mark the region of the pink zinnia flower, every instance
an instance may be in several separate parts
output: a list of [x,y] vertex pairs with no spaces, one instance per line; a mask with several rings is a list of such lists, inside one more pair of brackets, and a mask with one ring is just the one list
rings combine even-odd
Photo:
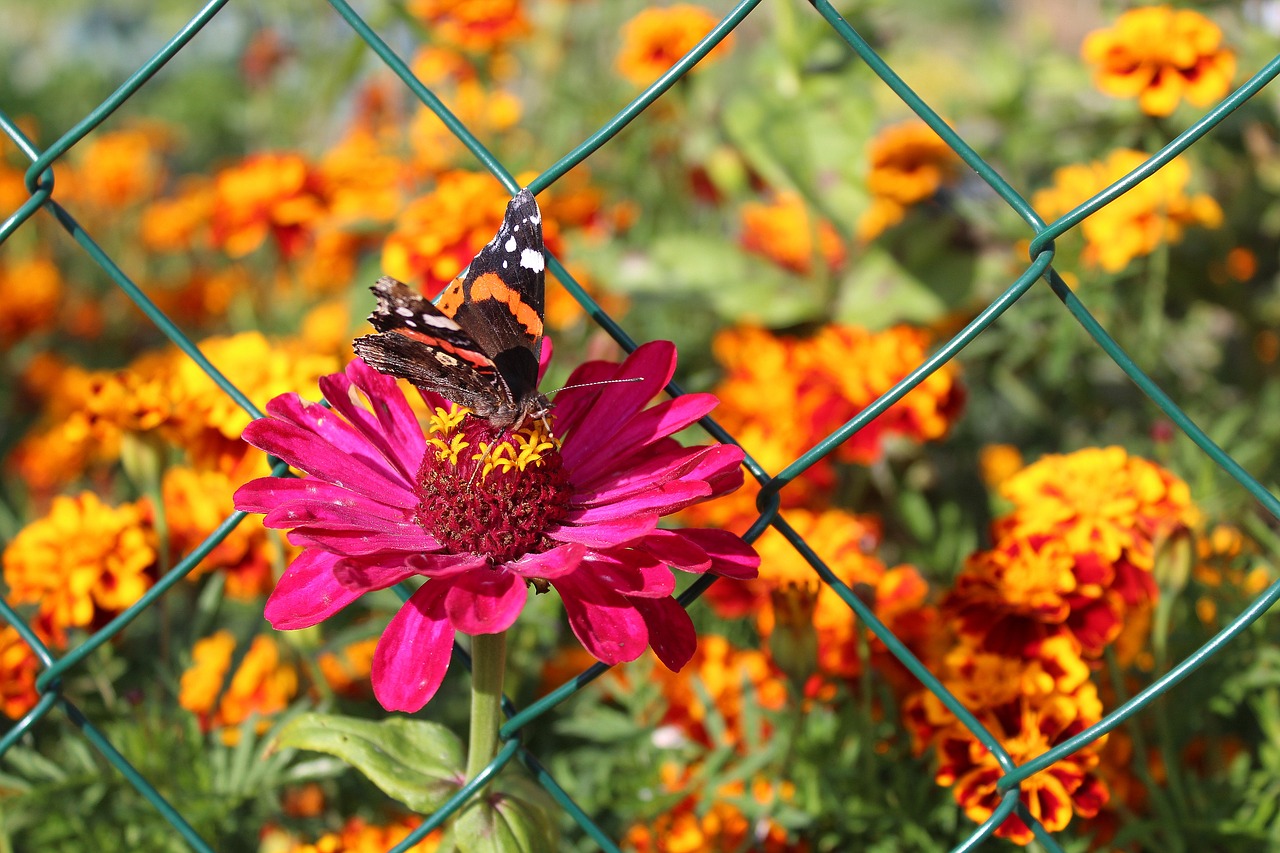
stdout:
[[732,445],[683,447],[670,436],[706,415],[718,402],[711,394],[690,394],[644,407],[672,377],[676,359],[673,344],[655,341],[639,348],[622,363],[585,363],[568,379],[570,385],[617,378],[636,381],[568,391],[552,412],[553,438],[540,421],[495,438],[489,425],[427,391],[419,391],[434,414],[424,430],[395,381],[357,360],[319,384],[332,409],[285,394],[244,430],[244,440],[310,475],[299,479],[261,478],[243,485],[234,496],[237,509],[265,514],[265,526],[290,530],[289,541],[305,549],[286,570],[266,604],[266,617],[277,630],[307,628],[336,613],[363,594],[419,576],[427,579],[392,619],[379,641],[371,670],[374,693],[387,710],[417,711],[435,694],[448,668],[455,633],[496,634],[513,625],[528,597],[528,588],[557,589],[574,633],[591,654],[609,665],[636,659],[649,645],[668,668],[679,670],[697,647],[691,619],[672,597],[676,582],[670,568],[742,579],[756,577],[759,558],[741,539],[721,529],[658,529],[660,517],[734,490],[742,483],[742,450]]

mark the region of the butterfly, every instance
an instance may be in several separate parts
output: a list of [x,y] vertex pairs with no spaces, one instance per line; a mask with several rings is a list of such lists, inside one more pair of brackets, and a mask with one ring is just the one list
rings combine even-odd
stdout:
[[509,201],[500,230],[445,290],[436,305],[393,277],[382,276],[372,288],[378,303],[369,320],[378,333],[354,339],[355,353],[376,370],[406,380],[469,409],[499,432],[517,429],[529,418],[546,418],[552,403],[537,388],[544,314],[545,262],[540,211],[532,193],[526,188]]

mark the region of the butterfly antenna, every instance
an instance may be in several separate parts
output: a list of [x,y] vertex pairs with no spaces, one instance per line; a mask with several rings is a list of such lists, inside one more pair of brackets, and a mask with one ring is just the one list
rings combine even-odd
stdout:
[[548,396],[567,390],[584,388],[612,384],[619,384],[645,381],[643,377],[633,377],[631,378],[604,380],[565,386],[545,393]]

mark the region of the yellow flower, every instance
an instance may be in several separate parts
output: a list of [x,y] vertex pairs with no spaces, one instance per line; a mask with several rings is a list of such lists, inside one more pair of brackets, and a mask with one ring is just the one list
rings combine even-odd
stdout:
[[369,683],[372,661],[378,638],[371,637],[348,645],[336,652],[325,652],[318,657],[316,662],[324,679],[335,693],[351,696],[370,696],[371,687]]
[[1082,57],[1095,67],[1095,83],[1103,93],[1116,97],[1137,99],[1142,112],[1154,116],[1169,116],[1183,99],[1196,106],[1205,106],[1224,97],[1230,89],[1237,65],[1233,52],[1222,45],[1223,34],[1217,25],[1200,13],[1188,9],[1176,10],[1168,6],[1153,6],[1127,11],[1118,18],[1113,27],[1089,33],[1082,46]]
[[868,241],[903,219],[907,208],[932,197],[945,186],[955,182],[960,172],[961,161],[951,148],[927,125],[919,120],[886,128],[871,142],[868,153],[869,167],[867,186],[872,198],[871,206],[860,219],[857,231],[860,239]]
[[426,24],[433,37],[463,49],[472,51],[491,52],[524,35],[530,30],[524,14],[521,0],[410,0],[407,9]]
[[[1086,241],[1084,260],[1109,272],[1118,272],[1135,258],[1150,254],[1163,243],[1175,244],[1181,240],[1184,229],[1193,224],[1215,229],[1223,223],[1223,213],[1217,202],[1208,195],[1188,195],[1185,189],[1191,178],[1190,165],[1179,157],[1144,181],[1087,218],[1080,226]],[[1033,205],[1048,221],[1061,216],[1123,177],[1149,159],[1142,151],[1116,150],[1104,161],[1055,169],[1053,187],[1037,192],[1033,198]]]
[[[761,255],[788,269],[803,274],[810,272],[816,253],[832,271],[842,265],[845,259],[845,250],[834,227],[826,221],[812,219],[803,200],[797,193],[779,193],[772,203],[751,202],[743,206],[741,213],[743,228],[742,242],[746,249]],[[815,236],[818,248],[815,253]]]
[[127,503],[113,509],[103,504],[94,493],[84,492],[75,498],[55,497],[48,514],[21,529],[3,552],[4,578],[12,604],[38,604],[38,621],[57,645],[64,645],[66,628],[95,628],[137,601],[153,584],[150,572],[156,561],[155,539],[142,506]]
[[[717,25],[719,19],[701,7],[690,4],[676,4],[669,7],[657,7],[644,10],[627,22],[622,29],[622,44],[616,59],[616,67],[623,77],[637,85],[647,85],[664,73],[690,50]],[[700,66],[725,53],[730,43],[730,38],[726,38],[703,59]]]
[[[296,669],[280,662],[278,646],[272,636],[257,635],[230,681],[225,681],[237,643],[231,631],[222,630],[209,637],[196,642],[192,652],[193,663],[181,676],[179,699],[181,706],[197,715],[203,732],[222,730],[223,741],[230,744],[238,743],[239,733],[235,727],[253,715],[265,718],[284,709],[297,692],[298,680]],[[271,725],[268,719],[260,719],[255,730],[262,733]]]
[[37,257],[23,261],[0,265],[0,328],[0,347],[7,347],[29,335],[46,330],[54,323],[62,306],[63,291],[61,277],[56,266],[47,259]]
[[400,159],[391,154],[371,130],[358,128],[328,150],[318,166],[319,175],[329,195],[329,214],[336,225],[389,223],[403,203],[406,187],[404,183],[405,169]]
[[1022,454],[1016,446],[1008,444],[991,444],[983,446],[979,455],[979,466],[983,482],[990,488],[995,488],[1023,467]]

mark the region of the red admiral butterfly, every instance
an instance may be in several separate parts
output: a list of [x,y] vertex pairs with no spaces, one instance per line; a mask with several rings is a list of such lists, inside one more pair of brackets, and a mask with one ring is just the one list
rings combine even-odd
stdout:
[[532,193],[525,188],[509,202],[500,231],[446,289],[436,305],[401,282],[385,275],[371,288],[379,302],[369,320],[378,333],[358,338],[352,343],[357,354],[377,371],[399,377],[467,408],[502,432],[518,428],[528,417],[545,418],[552,403],[537,390],[540,346],[543,332],[545,267],[540,211]]

